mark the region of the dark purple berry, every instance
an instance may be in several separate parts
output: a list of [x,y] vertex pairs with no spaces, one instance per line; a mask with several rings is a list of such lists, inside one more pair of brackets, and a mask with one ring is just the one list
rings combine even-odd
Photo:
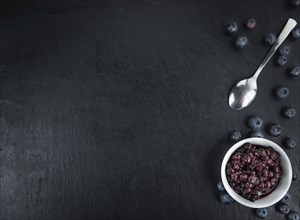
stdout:
[[297,28],[293,30],[292,33],[292,37],[295,39],[299,39],[300,37],[300,28]]
[[236,22],[233,22],[229,23],[226,27],[226,31],[231,34],[237,32],[238,30],[238,26]]
[[287,62],[287,57],[283,55],[282,55],[280,56],[276,59],[276,61],[277,65],[282,66],[286,64]]
[[285,109],[284,108],[283,115],[287,118],[291,118],[295,116],[296,114],[296,110],[293,108],[289,107]]
[[286,138],[284,142],[284,146],[288,149],[294,149],[296,146],[296,140],[291,138]]
[[262,127],[263,123],[263,119],[257,116],[251,116],[248,121],[248,125],[250,128],[254,130],[258,130]]
[[285,87],[279,87],[275,90],[275,94],[278,99],[282,99],[287,97],[289,94],[289,89]]
[[273,45],[274,44],[276,40],[276,36],[272,33],[268,34],[264,39],[265,43],[268,45]]
[[290,0],[290,4],[295,7],[300,5],[300,0]]
[[236,48],[241,49],[245,48],[248,44],[248,38],[245,36],[241,35],[239,36],[235,39],[234,44]]
[[253,132],[251,135],[251,137],[255,137],[262,138],[264,137],[262,133],[263,132],[257,131]]
[[291,210],[287,216],[285,217],[289,220],[300,220],[300,213],[299,213],[295,211]]
[[233,198],[226,192],[222,192],[224,193],[221,193],[220,198],[221,203],[225,205],[228,205],[234,202]]
[[252,18],[250,19],[248,19],[246,23],[246,27],[249,29],[251,29],[255,28],[256,24],[256,20]]
[[237,141],[241,140],[241,136],[242,137],[240,132],[236,131],[235,131],[231,133],[230,139],[233,141]]
[[278,203],[276,206],[276,208],[281,214],[286,215],[290,212],[290,208],[288,204],[282,203]]
[[280,56],[281,55],[288,55],[289,54],[291,50],[290,46],[286,45],[282,45],[279,49]]
[[257,210],[256,208],[256,213],[257,217],[261,218],[262,219],[266,218],[268,215],[268,210],[265,208],[258,208]]
[[298,172],[293,169],[292,176],[292,180],[294,181],[298,179]]
[[289,203],[291,196],[289,193],[286,193],[284,197],[278,202],[280,203],[289,204]]
[[289,73],[290,75],[296,77],[300,75],[300,66],[294,66],[290,69]]
[[270,125],[268,130],[270,135],[276,137],[280,135],[282,131],[282,129],[280,125],[278,124],[272,124]]

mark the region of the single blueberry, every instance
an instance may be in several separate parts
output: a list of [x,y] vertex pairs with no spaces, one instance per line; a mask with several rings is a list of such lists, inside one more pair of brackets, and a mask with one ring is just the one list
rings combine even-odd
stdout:
[[266,218],[268,215],[268,210],[265,208],[258,208],[257,210],[256,208],[256,213],[257,217],[261,218],[262,219]]
[[286,215],[290,212],[290,208],[288,204],[282,203],[278,203],[276,206],[276,208],[281,214]]
[[287,62],[288,61],[286,56],[282,55],[278,57],[277,57],[276,61],[277,65],[282,66],[286,64]]
[[250,19],[248,19],[246,23],[246,27],[249,29],[251,29],[255,28],[256,24],[256,20],[252,18]]
[[237,141],[241,140],[241,136],[242,137],[240,132],[236,131],[233,131],[231,134],[230,139],[233,141]]
[[294,149],[296,146],[296,140],[291,138],[286,138],[286,140],[284,142],[284,146],[288,149]]
[[289,203],[291,196],[289,193],[286,193],[283,198],[278,202],[280,203],[289,204]]
[[251,116],[248,121],[248,125],[250,128],[254,130],[258,130],[262,127],[263,123],[263,119],[257,116]]
[[264,137],[262,133],[263,132],[257,131],[253,132],[251,135],[251,137],[255,137],[262,138]]
[[282,129],[280,125],[278,124],[271,124],[269,127],[269,134],[272,136],[276,137],[280,135],[282,131]]
[[295,76],[295,77],[300,75],[300,66],[293,66],[290,70],[290,72],[289,70],[290,75]]
[[290,4],[295,7],[300,5],[300,0],[290,0]]
[[276,36],[272,33],[268,34],[267,36],[265,36],[264,40],[267,45],[273,45],[274,44],[276,40]]
[[289,89],[285,87],[279,87],[275,90],[275,94],[278,99],[282,99],[287,97],[289,94]]
[[282,55],[288,55],[289,54],[291,50],[290,46],[286,45],[282,45],[279,49],[279,53]]
[[245,36],[241,35],[239,36],[235,39],[234,44],[236,48],[241,49],[245,48],[248,44],[248,38]]
[[299,39],[300,37],[300,28],[297,28],[293,30],[292,33],[292,37],[295,39]]
[[292,176],[292,180],[294,181],[298,179],[298,172],[293,169]]
[[233,198],[226,192],[222,192],[224,193],[221,193],[220,198],[221,203],[225,205],[226,205],[230,204],[234,202]]
[[223,181],[219,181],[217,184],[217,188],[219,192],[224,192],[225,190],[224,186],[222,182]]
[[296,114],[296,110],[295,109],[291,107],[288,107],[284,109],[283,114],[286,118],[291,118],[295,116]]
[[226,31],[231,34],[237,32],[238,30],[238,26],[236,22],[230,22],[226,27]]
[[291,210],[287,216],[285,217],[289,220],[300,220],[300,214],[298,212]]

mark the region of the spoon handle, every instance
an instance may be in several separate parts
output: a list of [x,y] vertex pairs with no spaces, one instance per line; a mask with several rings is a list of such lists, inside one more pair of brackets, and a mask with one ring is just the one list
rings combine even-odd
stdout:
[[282,31],[278,37],[276,41],[266,56],[257,70],[254,75],[253,78],[257,79],[260,73],[267,63],[271,58],[279,47],[283,42],[292,30],[296,25],[297,23],[294,19],[290,18],[289,19],[284,27]]

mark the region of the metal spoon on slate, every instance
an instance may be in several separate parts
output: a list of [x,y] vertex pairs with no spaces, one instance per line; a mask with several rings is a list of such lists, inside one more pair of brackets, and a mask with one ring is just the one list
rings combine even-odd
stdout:
[[257,79],[262,70],[270,59],[292,30],[296,25],[298,23],[293,19],[289,18],[287,22],[282,31],[278,37],[276,41],[258,68],[255,73],[251,78],[245,79],[237,83],[232,89],[229,96],[229,104],[232,109],[236,110],[240,110],[250,105],[254,100],[256,96],[257,92]]

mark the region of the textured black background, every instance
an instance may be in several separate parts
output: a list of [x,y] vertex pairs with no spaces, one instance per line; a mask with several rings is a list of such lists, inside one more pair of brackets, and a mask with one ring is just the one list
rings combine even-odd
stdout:
[[[248,116],[256,114],[265,119],[265,125],[271,122],[279,122],[284,128],[282,137],[274,138],[264,135],[280,145],[283,137],[292,136],[299,142],[300,125],[299,114],[292,120],[283,119],[279,110],[285,106],[293,106],[300,114],[300,78],[290,79],[286,73],[290,66],[300,63],[300,43],[290,38],[286,41],[292,48],[288,64],[280,68],[274,64],[274,58],[266,67],[259,78],[258,87],[259,95],[250,107],[238,112],[229,108],[227,99],[231,86],[237,81],[253,74],[269,48],[262,43],[263,36],[270,32],[278,34],[289,17],[293,17],[300,23],[300,7],[292,9],[285,0],[275,1],[125,1],[110,2],[84,1],[2,1],[0,5],[0,98],[1,104],[0,128],[1,135],[0,158],[1,168],[0,219],[166,219],[256,219],[252,210],[236,203],[230,206],[223,206],[219,203],[216,183],[220,178],[220,168],[222,157],[232,144],[228,139],[228,133],[234,129],[241,130],[244,137],[248,137],[250,132],[245,123]],[[232,37],[225,33],[224,28],[227,22],[233,18],[241,27],[249,17],[255,17],[258,23],[257,28],[251,31],[241,28],[241,33],[248,35],[250,42],[249,47],[242,51],[235,50],[232,45]],[[290,87],[290,95],[286,100],[277,101],[271,93],[278,84]],[[300,186],[298,180],[291,185],[292,208],[299,211]],[[286,150],[294,167],[299,171],[300,159],[299,147],[294,150]],[[285,219],[271,207],[269,219]]]

